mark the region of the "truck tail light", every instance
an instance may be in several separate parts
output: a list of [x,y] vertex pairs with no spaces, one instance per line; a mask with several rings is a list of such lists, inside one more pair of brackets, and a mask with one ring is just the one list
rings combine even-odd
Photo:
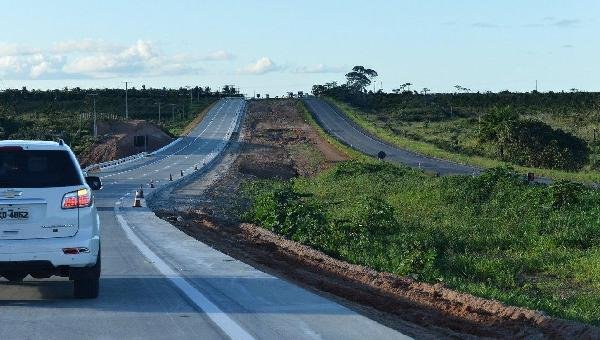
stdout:
[[68,193],[63,196],[62,203],[62,209],[69,209],[89,207],[92,202],[91,193],[86,189],[80,189],[80,190],[73,192]]

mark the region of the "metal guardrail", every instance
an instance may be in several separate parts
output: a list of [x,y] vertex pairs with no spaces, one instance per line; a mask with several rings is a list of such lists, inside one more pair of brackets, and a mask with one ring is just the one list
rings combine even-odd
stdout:
[[166,145],[157,150],[154,151],[150,153],[150,155],[154,155],[163,151],[166,149],[167,149],[181,141],[183,138],[179,137],[181,138],[178,138]]
[[119,159],[91,165],[83,169],[86,172],[95,171],[106,169],[115,166],[120,165],[137,160],[150,155],[154,155],[176,144],[182,140],[182,138],[179,138],[157,150],[150,153],[146,152],[142,152],[134,155]]
[[[97,171],[119,165],[134,161],[147,156],[152,156],[178,143],[183,140],[183,138],[179,138],[157,150],[150,153],[144,152],[138,154],[115,160],[91,165],[82,170],[88,172],[96,170]],[[207,157],[208,160],[205,160],[203,165],[210,163],[225,147],[229,143],[231,135],[239,128],[240,117],[245,110],[247,104],[245,101],[240,108],[236,112],[236,117],[232,126],[230,126],[226,134],[227,139],[224,141],[218,144],[217,148],[210,153]]]
[[91,165],[83,169],[83,170],[87,172],[96,170],[100,170],[108,168],[114,166],[119,165],[133,161],[147,156],[148,154],[147,152],[143,152],[138,154],[119,159]]

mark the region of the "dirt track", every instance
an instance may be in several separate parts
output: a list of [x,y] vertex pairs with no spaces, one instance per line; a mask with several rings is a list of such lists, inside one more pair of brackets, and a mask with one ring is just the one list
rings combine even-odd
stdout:
[[[305,122],[295,101],[261,101],[251,103],[245,124],[235,151],[229,155],[229,160],[206,175],[213,179],[208,183],[203,179],[171,193],[171,197],[164,197],[163,208],[156,213],[194,237],[222,251],[262,269],[296,282],[306,287],[343,298],[349,306],[415,337],[501,337],[600,338],[600,329],[582,324],[551,318],[539,312],[506,306],[496,301],[482,299],[453,291],[442,286],[422,283],[406,278],[339,261],[303,245],[282,238],[254,225],[239,223],[238,217],[245,204],[239,197],[239,187],[244,180],[258,178],[289,178],[293,176],[310,176],[347,157],[321,139],[311,126]],[[173,206],[173,200],[180,200],[183,192],[187,201],[185,205],[175,204],[176,209],[163,209]],[[363,308],[357,304],[375,308]]]

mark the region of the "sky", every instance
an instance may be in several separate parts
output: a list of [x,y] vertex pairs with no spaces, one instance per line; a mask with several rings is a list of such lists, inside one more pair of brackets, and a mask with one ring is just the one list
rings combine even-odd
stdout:
[[272,0],[168,1],[156,0],[16,1],[0,0],[0,89],[28,87],[40,89],[74,87],[90,88],[123,87],[126,80],[136,87],[222,86],[235,83],[245,94],[266,93],[279,96],[289,91],[309,91],[313,84],[333,81],[344,82],[346,73],[356,64],[375,69],[380,74],[373,87],[389,91],[408,81],[416,91],[427,87],[434,92],[453,92],[456,84],[474,91],[531,91],[537,79],[540,91],[577,89],[600,91],[600,43],[600,1],[517,0],[488,1],[476,0],[380,1],[330,0],[278,1]]

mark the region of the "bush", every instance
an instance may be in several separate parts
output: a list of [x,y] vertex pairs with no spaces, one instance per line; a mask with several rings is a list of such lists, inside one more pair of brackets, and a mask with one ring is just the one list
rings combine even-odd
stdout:
[[543,122],[531,120],[523,120],[512,123],[508,134],[508,139],[505,151],[505,160],[521,165],[534,167],[549,168],[568,170],[577,170],[582,168],[587,162],[589,158],[589,149],[585,141],[573,135],[558,129],[554,129]]
[[551,197],[551,202],[553,207],[557,209],[564,207],[570,206],[576,204],[580,202],[580,197],[584,190],[583,184],[566,181],[558,181],[553,183],[549,186],[549,190]]
[[[467,190],[459,192],[459,195],[464,195],[464,197],[468,202],[480,204],[488,201],[494,191],[498,188],[503,188],[505,189],[520,185],[524,185],[525,181],[523,177],[517,174],[513,168],[508,166],[503,167],[493,168],[486,170],[479,176],[465,183]],[[457,197],[457,199],[462,199],[463,197]]]
[[[247,221],[258,223],[262,226],[287,238],[310,245],[315,245],[319,243],[320,235],[323,235],[322,229],[326,225],[324,216],[319,206],[312,201],[307,201],[305,196],[295,191],[290,182],[269,182],[265,181],[260,183],[261,189],[256,183],[246,188],[247,195],[252,197],[253,205],[252,210],[248,211],[244,217]],[[259,191],[254,195],[250,193]]]

